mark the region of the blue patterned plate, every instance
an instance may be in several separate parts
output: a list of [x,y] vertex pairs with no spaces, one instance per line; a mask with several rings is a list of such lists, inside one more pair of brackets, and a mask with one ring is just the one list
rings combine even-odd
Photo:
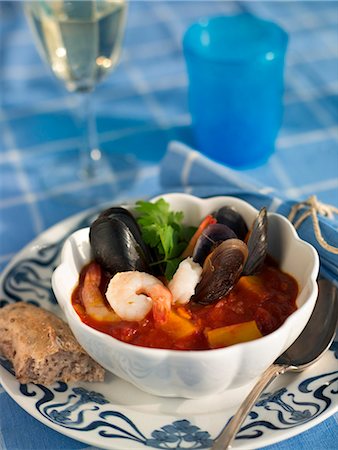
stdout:
[[[6,391],[23,409],[46,425],[70,437],[97,447],[120,450],[139,450],[145,447],[160,449],[206,449],[210,447],[249,390],[251,385],[215,396],[192,400],[151,396],[109,373],[104,383],[78,383],[74,384],[58,383],[48,387],[33,384],[21,385],[15,379],[11,366],[8,361],[0,357],[0,381]],[[238,449],[256,448],[275,443],[300,433],[314,426],[337,411],[338,348],[336,342],[321,360],[304,372],[297,374],[287,374],[275,381],[261,397],[237,436],[233,448]],[[93,211],[75,216],[53,227],[42,234],[16,256],[3,273],[0,282],[0,307],[8,303],[22,300],[37,304],[62,316],[51,289],[50,281],[52,272],[58,263],[59,252],[66,237],[75,230],[89,224],[95,215]]]

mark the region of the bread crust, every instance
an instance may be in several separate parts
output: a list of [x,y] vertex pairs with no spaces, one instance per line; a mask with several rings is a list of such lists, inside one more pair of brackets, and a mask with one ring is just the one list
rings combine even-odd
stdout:
[[12,362],[16,376],[21,383],[33,382],[47,385],[57,381],[104,381],[104,369],[89,356],[76,340],[68,325],[51,312],[24,302],[10,304],[0,309],[0,353]]

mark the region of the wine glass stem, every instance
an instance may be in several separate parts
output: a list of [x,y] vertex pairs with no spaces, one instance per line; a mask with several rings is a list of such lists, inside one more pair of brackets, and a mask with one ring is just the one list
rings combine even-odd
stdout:
[[81,127],[83,132],[83,136],[80,154],[80,165],[81,177],[85,179],[92,179],[97,175],[97,171],[101,157],[101,152],[98,145],[96,122],[91,102],[91,92],[83,92],[79,94],[80,96],[79,114],[81,121]]

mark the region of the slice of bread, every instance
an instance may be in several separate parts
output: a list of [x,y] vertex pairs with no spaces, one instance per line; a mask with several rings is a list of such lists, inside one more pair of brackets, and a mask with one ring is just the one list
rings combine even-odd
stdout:
[[88,355],[76,340],[68,325],[55,315],[43,309],[24,302],[17,303],[8,305],[0,309],[0,353],[12,362],[17,379],[22,383],[32,382],[47,385],[51,384],[56,381],[104,381],[104,369]]

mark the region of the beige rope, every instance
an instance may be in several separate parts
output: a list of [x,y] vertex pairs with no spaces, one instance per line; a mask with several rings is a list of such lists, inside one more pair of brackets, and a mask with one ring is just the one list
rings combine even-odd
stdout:
[[[318,218],[318,214],[333,220],[334,214],[338,214],[338,208],[334,207],[335,206],[325,204],[317,200],[317,197],[314,195],[309,197],[306,201],[295,204],[291,209],[288,219],[293,223],[296,229],[300,226],[302,222],[311,216],[313,224],[314,232],[317,240],[322,247],[331,253],[338,254],[338,248],[331,245],[326,242],[321,233]],[[293,222],[299,210],[307,208],[294,223]]]

